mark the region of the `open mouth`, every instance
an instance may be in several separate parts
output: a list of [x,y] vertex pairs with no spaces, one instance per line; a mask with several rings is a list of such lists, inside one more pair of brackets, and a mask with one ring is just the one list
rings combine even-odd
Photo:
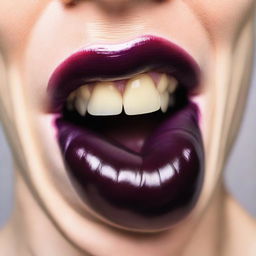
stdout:
[[200,73],[197,63],[182,49],[176,45],[164,39],[151,36],[144,36],[130,42],[116,45],[100,45],[86,48],[74,54],[57,67],[50,79],[48,87],[48,91],[50,98],[50,112],[57,113],[56,123],[57,137],[69,175],[76,190],[84,201],[96,214],[109,222],[127,229],[140,230],[159,230],[168,228],[184,218],[191,212],[199,196],[202,185],[204,170],[204,152],[200,129],[198,123],[199,111],[196,105],[190,101],[190,96],[197,93]]

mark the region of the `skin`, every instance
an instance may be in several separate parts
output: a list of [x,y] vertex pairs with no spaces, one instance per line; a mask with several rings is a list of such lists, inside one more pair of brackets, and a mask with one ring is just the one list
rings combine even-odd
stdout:
[[[62,1],[44,0],[38,1],[16,0],[0,2],[0,112],[7,136],[13,151],[16,176],[15,199],[15,207],[11,218],[0,234],[0,255],[36,255],[45,256],[68,255],[72,256],[85,255],[103,256],[108,255],[146,255],[150,256],[209,255],[256,255],[256,222],[244,212],[225,190],[222,181],[222,171],[239,126],[247,94],[251,70],[253,18],[255,6],[255,0],[192,0],[160,1],[96,0],[78,2],[76,6],[67,8]],[[154,234],[137,234],[118,229],[101,221],[87,210],[73,189],[67,176],[51,123],[51,116],[46,113],[47,98],[46,89],[49,77],[56,66],[61,60],[80,47],[96,43],[117,43],[133,39],[143,34],[152,34],[165,37],[186,49],[198,62],[202,71],[202,91],[193,99],[201,109],[201,127],[206,154],[206,172],[203,190],[196,206],[188,218],[166,232]]]

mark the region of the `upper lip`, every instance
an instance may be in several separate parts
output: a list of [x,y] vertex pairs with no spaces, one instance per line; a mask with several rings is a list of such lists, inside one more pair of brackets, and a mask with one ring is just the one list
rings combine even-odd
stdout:
[[200,75],[199,66],[193,58],[182,48],[168,40],[154,36],[146,35],[122,44],[104,45],[96,45],[84,48],[76,52],[62,62],[54,71],[50,78],[47,90],[50,97],[50,112],[60,112],[66,99],[71,92],[87,82],[106,80],[114,80],[129,77],[135,74],[152,70],[156,70],[168,73],[173,76],[178,80],[180,86],[183,86],[188,92],[194,92],[199,84]]

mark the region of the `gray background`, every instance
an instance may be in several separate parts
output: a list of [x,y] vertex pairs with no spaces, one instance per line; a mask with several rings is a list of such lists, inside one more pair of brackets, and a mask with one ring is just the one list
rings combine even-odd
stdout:
[[[249,94],[249,98],[241,129],[234,148],[230,157],[226,168],[225,177],[227,186],[230,191],[250,213],[256,217],[256,136],[255,138],[256,127],[256,64],[254,68],[252,84]],[[13,174],[12,171],[11,155],[0,125],[0,227],[4,224],[8,217],[12,207],[13,188],[12,181]]]

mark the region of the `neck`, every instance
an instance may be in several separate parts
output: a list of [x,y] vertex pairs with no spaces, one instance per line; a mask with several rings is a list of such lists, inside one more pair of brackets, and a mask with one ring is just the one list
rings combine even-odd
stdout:
[[[17,256],[15,255],[25,256],[29,255],[42,256],[54,256],[59,255],[80,256],[84,255],[69,242],[64,237],[58,230],[55,225],[50,219],[32,195],[24,181],[24,179],[17,172],[15,183],[15,204],[12,216],[4,229],[0,235],[0,255]],[[2,253],[1,249],[6,250]]]
[[[190,240],[186,242],[185,248],[180,248],[182,252],[178,253],[169,252],[169,255],[178,256],[189,256],[193,255],[202,256],[217,256],[255,255],[256,249],[253,253],[253,246],[255,242],[251,238],[256,237],[255,224],[253,220],[248,217],[226,193],[222,186],[219,186],[210,206],[196,225]],[[61,232],[57,229],[55,225],[45,213],[34,198],[21,177],[17,175],[15,196],[16,194],[16,201],[13,214],[9,222],[0,234],[0,255],[4,255],[13,256],[18,255],[23,256],[27,255],[48,256],[64,255],[75,256],[86,256],[88,255],[80,251],[69,241],[65,239]],[[242,231],[244,237],[250,237],[245,241],[241,241],[240,235]]]

